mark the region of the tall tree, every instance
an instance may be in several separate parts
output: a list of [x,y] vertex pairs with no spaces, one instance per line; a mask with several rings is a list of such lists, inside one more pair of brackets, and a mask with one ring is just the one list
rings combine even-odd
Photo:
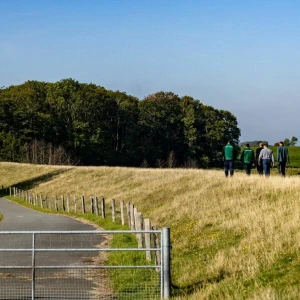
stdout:
[[239,142],[240,130],[237,125],[237,121],[235,116],[228,111],[224,110],[217,110],[210,106],[203,106],[204,116],[205,121],[204,130],[204,142],[206,146],[204,159],[209,166],[220,166],[222,161],[222,148],[228,141],[232,141],[234,143],[237,152],[239,151],[238,142]]
[[284,145],[288,147],[289,145],[290,147],[290,141],[287,137],[285,140],[284,138]]
[[181,100],[178,96],[171,92],[158,92],[147,97],[143,100],[139,102],[139,115],[140,137],[142,157],[152,166],[165,162],[170,154],[174,155],[178,163],[182,163],[182,160],[184,152],[184,139],[182,115]]
[[184,157],[185,165],[190,166],[193,161],[197,161],[197,163],[201,165],[201,158],[203,154],[203,146],[202,136],[204,132],[204,120],[202,104],[198,101],[189,96],[185,96],[181,98],[183,129],[185,151]]
[[294,136],[293,136],[290,141],[290,146],[295,146],[297,144],[298,138]]

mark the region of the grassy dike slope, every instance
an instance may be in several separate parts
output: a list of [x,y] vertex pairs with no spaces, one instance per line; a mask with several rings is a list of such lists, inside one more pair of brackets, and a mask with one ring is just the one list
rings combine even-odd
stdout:
[[297,176],[284,178],[273,175],[268,179],[262,178],[254,174],[249,178],[242,172],[236,174],[234,178],[224,178],[223,171],[209,170],[112,168],[106,167],[60,167],[5,163],[0,163],[0,185],[17,185],[22,188],[49,195],[96,195],[134,203],[144,215],[151,218],[152,223],[161,226],[170,226],[172,243],[172,277],[173,293],[180,299],[299,299],[300,261],[299,251],[300,245],[300,180]]

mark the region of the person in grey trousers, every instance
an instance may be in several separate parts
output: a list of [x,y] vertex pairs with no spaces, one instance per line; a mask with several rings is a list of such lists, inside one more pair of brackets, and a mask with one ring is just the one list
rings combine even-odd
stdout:
[[270,175],[270,170],[274,165],[274,157],[273,152],[272,150],[268,148],[268,144],[264,142],[263,147],[263,148],[260,153],[259,156],[258,162],[263,165],[263,170],[265,177],[269,177]]
[[289,155],[288,150],[284,145],[285,144],[281,141],[279,142],[279,146],[277,149],[277,154],[278,170],[279,174],[285,177],[285,171],[286,165],[290,163],[289,159]]

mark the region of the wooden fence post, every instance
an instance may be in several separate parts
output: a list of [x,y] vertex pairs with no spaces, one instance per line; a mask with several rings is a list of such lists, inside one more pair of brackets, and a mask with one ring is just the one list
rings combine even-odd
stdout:
[[[135,220],[136,228],[134,229],[138,230],[142,230],[143,226],[143,218],[142,214],[136,211],[135,216]],[[138,248],[143,248],[143,237],[142,233],[137,233],[136,235],[138,243]]]
[[62,210],[65,211],[65,202],[63,194],[61,197],[62,201]]
[[48,199],[50,198],[46,196],[45,199],[46,203],[46,207],[50,210],[52,210],[52,203],[51,199]]
[[43,201],[41,193],[39,197],[40,201],[40,205],[42,209],[43,207]]
[[122,201],[124,200],[120,201],[120,206],[121,220],[121,224],[124,225],[125,224],[124,213],[124,201]]
[[[145,232],[145,247],[147,248],[151,248],[151,240],[150,233]],[[144,221],[144,227],[145,231],[146,231],[150,231],[151,225],[150,220],[149,218],[145,218]],[[147,261],[151,261],[151,251],[146,250],[146,259]]]
[[66,199],[67,205],[67,211],[69,214],[70,210],[70,197],[68,194]]
[[76,197],[75,195],[73,199],[75,200],[73,200],[74,202],[74,211],[76,214],[77,210],[77,202]]
[[[160,245],[159,238],[157,233],[153,233],[153,248],[160,248]],[[160,251],[155,251],[155,265],[160,265],[161,263],[161,258],[160,254],[161,255]],[[158,228],[156,226],[152,226],[152,229],[155,230]],[[161,269],[157,268],[156,271],[159,272],[160,270]]]
[[135,219],[134,214],[134,205],[132,204],[130,204],[130,229],[133,230],[135,229],[135,226],[134,217]]
[[128,226],[129,230],[131,227],[131,223],[130,208],[130,203],[126,203],[127,216]]
[[58,205],[57,200],[58,200],[56,195],[55,197],[55,210],[58,211]]
[[94,197],[92,196],[90,196],[90,201],[91,205],[90,203],[90,208],[91,214],[94,214]]
[[112,207],[111,205],[112,212],[112,221],[115,222],[115,199],[112,199],[111,202]]
[[102,218],[105,218],[106,217],[105,206],[105,201],[104,197],[102,197],[101,202],[101,206]]
[[96,195],[95,200],[95,212],[98,217],[99,215],[99,209],[98,202],[98,198]]
[[82,203],[82,213],[85,214],[86,213],[85,204],[85,200],[84,196],[81,197]]

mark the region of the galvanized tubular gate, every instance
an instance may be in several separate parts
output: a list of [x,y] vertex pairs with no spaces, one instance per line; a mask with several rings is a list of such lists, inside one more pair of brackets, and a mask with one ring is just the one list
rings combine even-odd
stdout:
[[[0,299],[96,299],[168,299],[170,295],[170,228],[165,228],[161,230],[139,231],[135,230],[117,231],[0,231]],[[142,233],[156,234],[160,235],[160,243],[159,247],[143,248],[111,248],[105,237],[117,234],[125,236]],[[152,260],[148,263],[141,264],[141,260],[137,260],[140,264],[105,265],[106,260],[105,253],[110,252],[133,252],[137,254],[148,250],[153,255],[160,252],[160,262],[156,263]]]

